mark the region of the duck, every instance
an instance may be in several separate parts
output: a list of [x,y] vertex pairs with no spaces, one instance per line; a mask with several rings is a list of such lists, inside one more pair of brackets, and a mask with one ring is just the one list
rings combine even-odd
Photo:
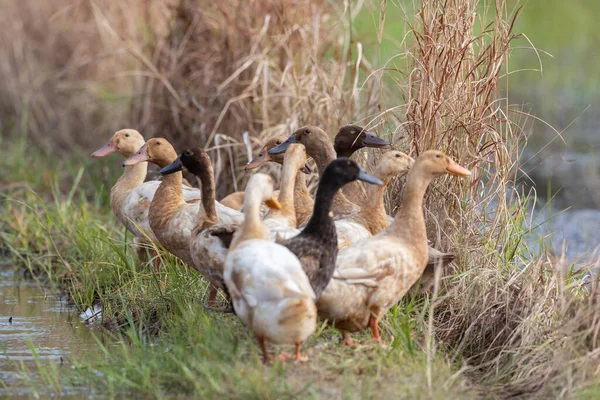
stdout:
[[342,332],[345,345],[354,345],[348,332],[355,332],[369,327],[376,342],[381,342],[378,326],[379,319],[395,304],[400,300],[424,272],[428,262],[428,244],[423,209],[423,201],[426,190],[432,180],[444,174],[449,174],[464,177],[470,176],[470,171],[462,167],[444,153],[434,150],[429,150],[421,154],[416,160],[408,173],[404,198],[390,226],[372,237],[364,239],[341,250],[338,255],[334,276],[317,302],[319,317],[332,323]]
[[386,228],[389,224],[384,202],[384,194],[388,184],[391,179],[409,170],[414,161],[411,157],[400,151],[390,151],[385,153],[380,157],[373,173],[378,178],[383,182],[383,185],[368,185],[367,190],[367,196],[359,212],[355,216],[335,221],[338,238],[338,249],[342,249],[361,239],[368,238]]
[[355,180],[360,180],[375,185],[383,185],[382,181],[366,172],[350,159],[343,157],[334,160],[326,167],[320,180],[316,195],[314,211],[309,221],[300,234],[290,239],[279,242],[298,257],[309,280],[317,299],[318,299],[329,282],[334,273],[338,251],[338,243],[335,223],[331,214],[331,209],[335,195],[344,185]]
[[[333,144],[337,157],[345,157],[349,158],[357,151],[363,148],[368,147],[381,149],[389,146],[391,142],[379,137],[374,133],[358,125],[347,125],[342,127],[336,135]],[[358,181],[348,183],[342,187],[342,191],[349,201],[360,206],[366,201],[366,192],[362,187]]]
[[[222,290],[226,299],[230,301],[230,296],[224,283],[223,276],[224,263],[233,235],[239,228],[240,222],[243,218],[243,214],[235,210],[228,209],[228,214],[236,216],[236,221],[219,222],[215,192],[214,172],[210,158],[202,148],[187,149],[169,165],[160,170],[161,175],[169,175],[181,171],[184,167],[198,178],[201,183],[202,193],[202,200],[195,224],[190,236],[189,249],[192,261],[190,265],[203,275],[211,284],[208,299],[209,304],[216,302],[217,288]],[[271,210],[264,220],[269,230],[272,240],[280,240],[296,235],[300,232],[295,229],[295,217],[293,201],[293,184],[298,171],[310,172],[306,163],[306,152],[302,145],[298,144],[296,148],[290,149],[290,154],[286,154],[286,159],[282,176],[282,189],[279,193],[281,210]],[[220,311],[229,311],[229,309],[224,309]]]
[[[119,219],[134,236],[138,249],[138,253],[142,259],[145,253],[144,248],[148,248],[150,242],[159,243],[150,227],[148,215],[150,204],[159,185],[160,181],[152,181],[144,182],[147,174],[148,162],[141,162],[135,165],[126,166],[122,175],[111,189],[110,196],[110,207],[115,216]],[[145,143],[143,136],[135,129],[121,129],[115,133],[106,144],[91,154],[92,157],[104,157],[117,152],[127,159],[135,154]],[[183,185],[182,190],[186,201],[193,201],[200,198],[200,191]]]
[[[273,179],[268,175],[257,173],[250,178],[245,191],[244,210],[244,222],[235,234],[225,261],[224,274],[225,283],[229,291],[236,314],[255,335],[262,350],[264,364],[274,359],[266,347],[266,341],[276,344],[295,344],[296,348],[293,358],[298,361],[307,361],[309,357],[300,353],[301,345],[315,330],[317,322],[317,311],[315,305],[315,294],[298,258],[287,248],[270,240],[268,229],[260,218],[260,206],[262,201],[272,209],[280,209],[279,203],[273,196]],[[288,356],[282,354],[283,360]]]
[[[283,143],[268,150],[269,156],[275,156],[284,153],[291,143],[300,143],[304,145],[307,151],[308,155],[312,157],[316,164],[320,179],[324,170],[330,162],[337,158],[334,147],[327,133],[320,128],[315,126],[304,126],[296,131],[286,139]],[[357,214],[359,210],[359,206],[353,203],[341,192],[337,192],[333,201],[332,211],[334,215],[334,219],[338,219],[348,217]]]
[[[189,265],[194,265],[189,246],[191,234],[198,224],[199,219],[205,218],[204,209],[204,202],[200,200],[193,202],[186,202],[182,189],[182,171],[178,171],[168,174],[164,174],[149,208],[149,223],[160,245]],[[144,162],[152,162],[162,169],[168,166],[179,158],[172,145],[165,138],[151,138],[135,154],[124,162],[122,166],[129,166]],[[214,202],[218,223],[241,223],[243,217],[240,212],[221,205],[220,203]]]

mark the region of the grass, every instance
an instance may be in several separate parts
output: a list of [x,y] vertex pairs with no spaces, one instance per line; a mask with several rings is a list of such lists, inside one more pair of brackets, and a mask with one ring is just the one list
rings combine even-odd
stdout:
[[[57,0],[8,33],[18,38],[6,52],[0,71],[12,85],[5,87],[20,135],[2,139],[9,156],[0,160],[4,184],[0,233],[5,249],[36,278],[64,288],[81,310],[95,303],[104,306],[104,324],[115,337],[98,345],[98,352],[72,362],[74,368],[59,379],[51,370],[42,377],[49,386],[66,381],[114,396],[137,392],[150,397],[383,397],[432,398],[495,397],[574,397],[597,388],[598,325],[597,282],[591,276],[592,264],[576,272],[559,257],[529,249],[524,239],[531,212],[529,195],[514,182],[526,130],[522,111],[508,100],[509,61],[516,37],[517,11],[500,0],[490,3],[453,0],[415,2],[414,8],[403,10],[394,2],[383,2],[377,20],[404,29],[394,37],[395,53],[387,59],[382,47],[375,48],[379,64],[373,61],[352,30],[361,16],[332,2],[314,2],[314,7],[280,7],[279,2],[260,0],[252,7],[223,7],[219,2],[199,9],[190,0],[157,12],[156,3],[84,3],[72,8]],[[134,259],[128,236],[109,214],[106,196],[119,171],[115,159],[92,163],[84,154],[116,130],[115,121],[138,127],[147,135],[165,135],[180,147],[200,143],[211,149],[221,193],[243,186],[248,175],[237,175],[249,152],[267,138],[310,122],[331,131],[348,122],[358,122],[390,139],[394,147],[415,155],[429,148],[441,149],[474,172],[471,182],[442,178],[433,184],[425,200],[429,236],[438,248],[455,250],[459,258],[443,275],[434,294],[404,299],[382,321],[383,340],[391,349],[373,347],[366,333],[357,338],[366,346],[356,351],[342,348],[333,330],[324,326],[306,342],[311,364],[262,366],[254,339],[233,317],[204,312],[205,282],[165,253],[163,270],[154,272]],[[391,184],[385,201],[392,214],[403,195],[401,178]],[[15,15],[31,15],[32,1],[13,3]],[[116,54],[92,66],[89,49]],[[54,24],[46,35],[46,21],[70,17],[71,24]],[[54,73],[33,80],[38,63]],[[377,152],[368,152],[360,162],[376,162]],[[14,71],[22,62],[30,67],[21,76]]]
[[[203,398],[222,396],[229,398],[318,398],[327,396],[344,397],[444,398],[449,393],[458,398],[474,397],[472,392],[443,354],[435,354],[429,359],[421,349],[424,344],[424,323],[427,314],[426,299],[412,299],[396,307],[382,324],[382,336],[391,349],[383,350],[374,345],[367,333],[357,336],[365,347],[355,351],[344,348],[336,331],[323,324],[304,346],[312,361],[308,364],[263,366],[260,351],[253,336],[234,316],[205,311],[203,306],[208,292],[206,281],[164,252],[161,272],[153,271],[150,265],[140,265],[126,233],[109,212],[105,196],[99,196],[96,202],[89,202],[88,194],[96,188],[106,189],[95,177],[77,179],[62,171],[77,173],[77,157],[57,166],[46,156],[29,166],[32,180],[25,185],[10,188],[2,197],[0,205],[0,234],[5,252],[41,284],[61,287],[81,311],[95,304],[103,306],[102,326],[109,330],[98,338],[97,349],[86,353],[84,358],[67,360],[72,368],[66,370],[38,361],[35,371],[22,370],[23,384],[42,396],[48,390],[58,393],[80,387],[88,393],[116,397],[135,394],[155,398],[189,396]],[[15,159],[32,157],[22,139],[13,138],[5,143]],[[0,167],[11,175],[19,167],[10,159],[4,159]],[[35,176],[46,171],[52,178],[51,185],[37,183]],[[68,187],[66,196],[52,188]],[[39,193],[31,189],[38,185]]]

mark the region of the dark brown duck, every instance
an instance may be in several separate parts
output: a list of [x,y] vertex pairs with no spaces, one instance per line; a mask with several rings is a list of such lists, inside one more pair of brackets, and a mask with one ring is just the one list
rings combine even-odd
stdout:
[[336,228],[331,212],[334,196],[343,185],[356,180],[360,180],[370,183],[379,185],[383,184],[379,179],[369,174],[361,168],[353,161],[347,158],[338,158],[330,163],[325,169],[318,186],[313,214],[306,226],[299,235],[291,239],[286,240],[280,243],[285,246],[298,257],[316,295],[317,300],[331,279],[334,273],[338,249]]

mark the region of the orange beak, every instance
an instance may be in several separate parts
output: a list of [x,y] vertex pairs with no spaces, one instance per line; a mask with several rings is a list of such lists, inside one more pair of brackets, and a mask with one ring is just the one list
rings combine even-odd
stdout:
[[91,157],[104,157],[110,154],[117,152],[117,146],[113,137],[103,146],[91,154]]
[[138,151],[137,153],[128,159],[124,161],[122,165],[123,167],[127,166],[131,166],[139,164],[139,163],[148,161],[150,158],[147,152],[148,146],[147,144],[144,144]]
[[261,166],[265,163],[272,160],[271,155],[270,157],[265,146],[263,148],[260,153],[245,166],[246,171],[250,170],[255,169]]
[[278,201],[278,200],[273,197],[271,197],[271,198],[265,201],[266,206],[273,210],[281,210],[281,205]]
[[455,162],[453,160],[449,159],[450,163],[448,167],[446,168],[446,172],[452,175],[464,177],[467,177],[471,175],[471,172],[467,169],[459,165]]

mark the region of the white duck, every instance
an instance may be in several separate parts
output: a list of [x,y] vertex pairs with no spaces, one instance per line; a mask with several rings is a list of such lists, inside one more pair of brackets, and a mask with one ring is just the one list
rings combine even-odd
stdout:
[[265,341],[280,344],[294,343],[296,347],[294,358],[299,361],[305,361],[309,358],[300,354],[301,343],[316,330],[316,318],[315,295],[297,257],[286,248],[270,240],[268,231],[260,217],[260,205],[263,200],[270,208],[278,208],[279,204],[273,197],[273,187],[272,178],[263,174],[256,174],[250,180],[247,186],[244,204],[244,223],[235,235],[225,262],[224,279],[230,293],[236,313],[248,328],[252,330],[256,336],[263,352],[265,363],[274,358],[266,350]]

